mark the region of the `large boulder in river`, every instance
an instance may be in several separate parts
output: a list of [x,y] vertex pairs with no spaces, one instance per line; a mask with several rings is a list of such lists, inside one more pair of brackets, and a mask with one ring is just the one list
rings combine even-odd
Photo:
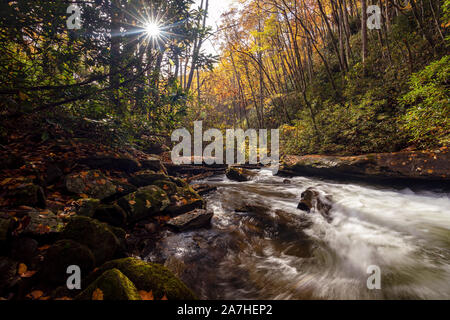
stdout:
[[140,294],[132,281],[116,268],[113,268],[106,271],[83,291],[75,298],[78,300],[111,300],[115,301],[126,300],[141,300]]
[[332,207],[331,196],[322,196],[318,191],[313,188],[309,188],[301,194],[301,200],[297,208],[303,211],[310,212],[314,209],[318,211],[329,223],[332,219],[330,216],[330,211]]
[[159,300],[165,296],[166,296],[168,300],[192,300],[196,298],[192,291],[186,287],[184,283],[174,276],[172,272],[165,267],[161,265],[153,263],[147,263],[135,258],[124,258],[107,262],[95,271],[86,281],[89,283],[108,270],[115,269],[119,270],[122,273],[136,286],[138,290],[143,290],[148,292],[152,291],[155,300]]
[[243,182],[251,180],[256,174],[253,172],[243,168],[231,167],[227,169],[225,174],[227,178],[233,181]]
[[171,219],[166,224],[173,228],[177,231],[185,231],[191,229],[195,229],[205,227],[209,225],[213,216],[213,212],[202,209],[196,209],[196,210],[186,213]]
[[158,213],[164,210],[170,203],[169,199],[165,191],[160,188],[156,186],[151,185],[144,187],[140,188],[135,192],[128,195],[118,200],[118,204],[127,212],[129,221],[133,222],[141,220]]
[[440,150],[432,151],[426,151],[371,154],[358,156],[349,156],[345,157],[312,155],[306,156],[286,156],[283,161],[283,169],[279,172],[297,175],[306,175],[319,176],[332,179],[339,178],[346,178],[379,182],[396,180],[400,182],[413,180],[418,181],[430,181],[443,182],[449,180],[450,164],[450,156],[446,147]]
[[205,202],[201,196],[196,192],[188,185],[184,187],[176,187],[176,193],[171,195],[170,198],[171,202],[169,206],[167,207],[166,212],[172,215],[177,215],[185,213],[191,211],[195,209],[203,209],[205,206]]
[[86,171],[78,173],[73,173],[67,176],[65,180],[65,185],[68,192],[80,194],[85,194],[93,198],[100,199],[104,199],[113,195],[117,192],[117,187],[111,180],[104,176],[103,172],[96,170],[91,171]]
[[70,239],[78,242],[88,247],[94,255],[96,264],[98,265],[113,258],[118,254],[119,254],[122,247],[119,239],[110,227],[106,224],[90,218],[81,216],[79,217],[73,217],[66,226],[61,236],[62,239]]

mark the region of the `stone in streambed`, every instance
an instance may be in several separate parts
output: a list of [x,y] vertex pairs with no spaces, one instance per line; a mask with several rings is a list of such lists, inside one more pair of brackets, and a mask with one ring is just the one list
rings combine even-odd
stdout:
[[89,283],[94,279],[106,271],[114,268],[119,270],[129,279],[135,284],[138,290],[152,291],[156,301],[159,300],[165,295],[169,300],[192,300],[196,298],[190,289],[188,289],[184,283],[176,277],[165,267],[161,265],[153,263],[147,263],[141,260],[134,258],[124,258],[107,262],[92,274],[87,281]]
[[310,212],[314,209],[318,211],[329,223],[332,219],[330,216],[330,211],[332,207],[332,201],[330,196],[322,196],[318,191],[313,188],[309,188],[301,194],[301,200],[297,208],[303,211]]
[[185,231],[191,229],[195,229],[209,226],[213,216],[213,212],[202,209],[198,209],[171,219],[166,224],[178,231]]
[[152,185],[140,188],[135,192],[128,195],[118,200],[118,204],[127,212],[129,222],[133,222],[141,220],[156,214],[164,210],[170,203],[169,199],[165,191],[160,188]]
[[77,210],[77,214],[81,216],[92,217],[93,217],[94,214],[96,210],[100,205],[101,201],[98,199],[86,198],[88,199],[81,199],[77,201],[77,202],[79,206]]
[[22,222],[25,227],[22,231],[21,235],[26,235],[35,238],[54,238],[60,235],[64,227],[64,224],[62,220],[52,212],[48,210],[41,210],[41,211],[33,209],[27,213]]
[[245,182],[251,180],[256,174],[253,172],[249,170],[241,168],[231,167],[227,169],[225,174],[227,178],[233,181],[241,182]]
[[203,199],[191,186],[188,185],[184,187],[177,187],[177,192],[170,197],[171,202],[169,207],[165,211],[172,215],[177,215],[185,213],[197,209],[205,209],[205,202]]
[[141,300],[139,293],[132,281],[116,268],[111,269],[106,271],[75,298],[79,300]]

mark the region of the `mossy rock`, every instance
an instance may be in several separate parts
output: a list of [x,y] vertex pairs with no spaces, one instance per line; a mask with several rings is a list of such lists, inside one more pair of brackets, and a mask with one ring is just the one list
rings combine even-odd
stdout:
[[99,199],[101,200],[109,197],[113,195],[117,192],[117,188],[115,184],[109,179],[99,170],[93,170],[85,172],[77,173],[73,173],[65,177],[65,186],[67,190],[72,193],[81,194],[86,194],[93,198]]
[[177,185],[175,183],[168,180],[158,180],[153,183],[153,184],[159,187],[165,191],[169,196],[171,196],[177,193],[177,189],[178,189]]
[[188,187],[189,185],[186,181],[180,178],[174,177],[170,177],[170,180],[175,183],[178,187]]
[[201,196],[191,187],[189,185],[185,187],[178,187],[176,193],[171,196],[171,204],[166,210],[169,214],[176,215],[185,213],[197,209],[203,209],[205,206],[205,202]]
[[125,211],[121,207],[116,204],[112,204],[110,205],[100,205],[95,211],[93,217],[98,220],[109,224],[116,227],[121,227],[126,225],[127,215]]
[[133,222],[141,220],[158,213],[164,210],[170,203],[169,199],[165,191],[158,187],[153,185],[140,188],[135,192],[124,197],[118,200],[118,204],[127,212],[128,216],[128,221]]
[[116,235],[111,230],[107,224],[98,221],[87,217],[78,216],[80,217],[73,217],[66,226],[62,234],[62,239],[71,239],[87,246],[91,250],[94,255],[96,264],[99,265],[112,258],[118,253],[121,246],[120,242]]
[[98,278],[76,297],[76,300],[93,300],[94,293],[101,292],[101,300],[142,300],[133,282],[119,270],[115,268],[113,268],[103,272],[99,278]]
[[137,286],[138,290],[152,291],[152,292],[156,300],[160,299],[165,295],[170,300],[192,300],[197,298],[192,291],[168,269],[161,265],[153,263],[147,263],[141,260],[134,258],[124,258],[107,262],[102,266],[92,275],[89,278],[93,279],[104,272],[115,268],[119,270],[125,275]]
[[100,205],[100,200],[98,199],[86,198],[88,199],[81,199],[77,202],[79,202],[79,207],[77,211],[77,214],[81,216],[92,217],[93,217],[94,214],[96,210]]
[[249,170],[241,168],[240,168],[231,167],[226,170],[226,177],[231,180],[234,181],[241,182],[245,182],[251,180],[256,174],[253,172]]
[[94,267],[95,263],[95,259],[90,249],[84,245],[72,240],[64,239],[66,240],[59,240],[48,249],[46,253],[40,275],[42,279],[53,284],[62,284],[68,276],[66,272],[69,265],[76,265],[80,267],[82,276],[90,273]]

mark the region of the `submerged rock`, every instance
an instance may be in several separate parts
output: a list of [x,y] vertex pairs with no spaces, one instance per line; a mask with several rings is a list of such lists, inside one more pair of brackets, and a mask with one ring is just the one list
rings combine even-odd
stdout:
[[128,195],[118,200],[118,204],[127,212],[128,216],[128,220],[131,222],[139,221],[140,220],[156,214],[164,210],[168,206],[170,202],[168,197],[165,191],[160,188],[152,185],[140,188],[135,192]]
[[152,291],[154,297],[157,300],[161,299],[164,295],[170,300],[192,300],[196,298],[190,289],[188,289],[184,283],[173,275],[173,273],[163,266],[155,263],[147,263],[141,260],[134,258],[125,258],[107,262],[91,275],[88,280],[94,279],[108,270],[115,269],[119,270],[122,273],[136,286],[138,290]]
[[301,194],[301,200],[297,208],[303,211],[310,212],[314,209],[318,211],[329,223],[332,219],[330,216],[330,211],[332,207],[332,201],[330,196],[322,196],[318,191],[313,188],[309,188]]
[[178,231],[185,231],[189,229],[193,229],[205,227],[209,225],[213,216],[213,212],[202,209],[198,209],[171,219],[166,224]]
[[242,168],[231,167],[227,169],[225,175],[226,173],[227,178],[233,181],[243,182],[251,180],[256,174],[253,172],[249,170]]
[[106,271],[75,298],[78,300],[141,300],[138,290],[131,280],[116,268],[111,269]]
[[121,247],[120,241],[116,235],[108,225],[87,217],[83,217],[73,217],[66,226],[61,236],[64,239],[70,239],[78,242],[88,247],[94,255],[96,264],[98,265],[110,259],[114,258],[115,255],[118,254]]
[[40,272],[41,279],[52,284],[63,284],[68,277],[67,268],[72,265],[80,266],[82,276],[87,274],[95,267],[95,260],[94,256],[89,248],[73,240],[60,240],[51,246],[47,251],[44,257],[43,265]]

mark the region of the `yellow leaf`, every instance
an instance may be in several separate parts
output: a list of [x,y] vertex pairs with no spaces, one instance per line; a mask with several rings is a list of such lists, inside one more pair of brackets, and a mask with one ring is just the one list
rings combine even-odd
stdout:
[[161,300],[168,300],[165,294],[164,295]]
[[136,201],[132,200],[130,200],[129,203],[131,205],[135,205],[136,203]]
[[147,292],[143,290],[140,290],[139,293],[141,297],[142,300],[154,300],[153,294],[152,291]]
[[81,197],[85,199],[89,198],[89,196],[85,194],[80,194]]
[[146,200],[146,208],[150,208],[151,206],[151,204],[149,200]]
[[95,290],[92,295],[92,300],[103,300],[103,293],[101,289],[99,288],[95,289]]
[[29,295],[28,293],[27,297],[32,298],[35,300],[38,299],[43,296],[44,293],[40,290],[36,290],[32,291]]
[[0,184],[0,185],[4,185],[8,183],[14,179],[11,178],[7,178],[3,180]]

